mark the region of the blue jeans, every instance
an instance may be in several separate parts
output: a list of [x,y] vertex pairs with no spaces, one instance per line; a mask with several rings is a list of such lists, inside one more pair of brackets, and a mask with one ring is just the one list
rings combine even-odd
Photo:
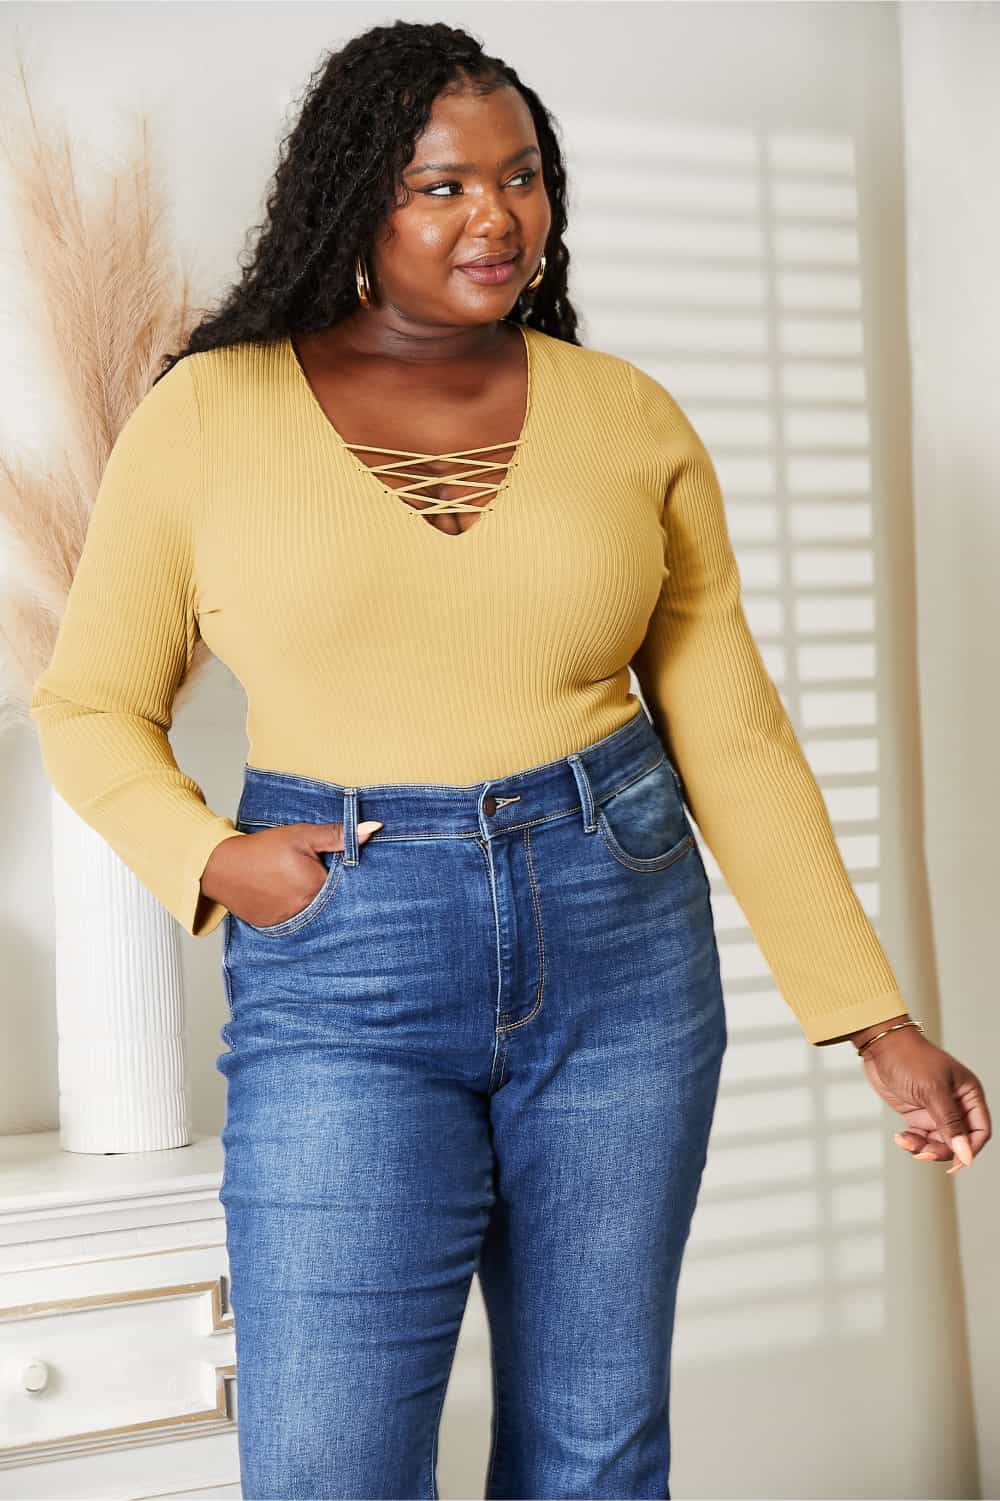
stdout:
[[[236,826],[247,831],[289,823],[344,821],[344,850],[323,853],[327,880],[302,912],[265,928],[226,915],[223,966],[229,1010],[217,1067],[228,1080],[223,1189],[236,1341],[240,1467],[245,1498],[433,1498],[440,1415],[473,1274],[478,1273],[489,1320],[493,1387],[492,1440],[486,1498],[668,1497],[670,1360],[677,1282],[706,1156],[727,1032],[708,882],[675,769],[642,706],[624,727],[569,756],[475,785],[394,784],[353,787],[246,766]],[[357,822],[382,819],[383,827],[359,845]]]

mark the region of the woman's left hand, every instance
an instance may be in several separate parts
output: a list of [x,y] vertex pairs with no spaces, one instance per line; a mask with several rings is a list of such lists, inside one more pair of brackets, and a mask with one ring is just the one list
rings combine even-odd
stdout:
[[906,1129],[893,1137],[896,1144],[919,1160],[950,1161],[949,1174],[969,1165],[991,1136],[991,1121],[982,1084],[973,1072],[947,1052],[927,1040],[916,1028],[908,1027],[889,1033],[870,1045],[860,1056],[869,1081],[883,1100],[905,1118]]

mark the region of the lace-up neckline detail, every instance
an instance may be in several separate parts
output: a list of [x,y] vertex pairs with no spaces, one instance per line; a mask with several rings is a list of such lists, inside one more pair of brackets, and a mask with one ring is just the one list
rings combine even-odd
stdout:
[[[380,444],[355,442],[344,439],[323,408],[304,371],[290,337],[285,340],[297,384],[307,393],[313,408],[339,449],[355,464],[359,472],[385,496],[391,497],[401,515],[417,519],[446,514],[474,514],[476,519],[456,532],[446,531],[427,518],[421,530],[444,536],[450,543],[480,530],[480,520],[493,510],[500,498],[509,488],[528,436],[533,406],[534,367],[529,329],[516,323],[525,346],[527,369],[527,391],[521,431],[516,439],[472,448],[436,453],[398,449]],[[440,499],[425,492],[437,486],[462,488],[463,494]],[[420,465],[449,465],[449,473],[433,472]],[[361,454],[391,456],[382,461],[368,461]],[[508,452],[508,458],[478,457]],[[400,484],[389,483],[388,476],[404,481]],[[500,479],[486,479],[501,472]]]
[[[484,497],[490,504],[504,486],[524,438],[519,438],[513,442],[436,454],[394,449],[373,445],[345,442],[344,446],[352,451],[357,450],[402,456],[393,462],[374,464],[361,460],[372,475],[394,474],[403,478],[408,483],[390,487],[395,495],[407,500],[419,499],[421,515],[482,511],[486,508],[477,502]],[[408,461],[439,462],[456,462],[471,458],[471,467],[461,468],[455,473],[425,475],[408,472]],[[439,485],[470,487],[474,493],[455,499],[428,499],[420,493],[423,489]],[[502,449],[514,450],[509,460],[472,459],[473,454],[496,453]],[[485,473],[505,469],[504,479],[497,483],[485,483]],[[469,479],[464,476],[478,473],[480,478]]]

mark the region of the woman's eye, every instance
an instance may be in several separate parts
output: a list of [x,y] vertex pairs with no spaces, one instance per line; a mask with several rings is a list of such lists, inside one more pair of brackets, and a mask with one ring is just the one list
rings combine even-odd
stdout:
[[[455,187],[461,188],[462,184],[452,179],[452,181],[442,182],[424,190],[426,195],[441,196],[452,196],[451,194],[443,195],[439,194],[439,189]],[[525,169],[521,172],[516,174],[516,178],[527,178],[529,182],[538,174],[534,169]]]

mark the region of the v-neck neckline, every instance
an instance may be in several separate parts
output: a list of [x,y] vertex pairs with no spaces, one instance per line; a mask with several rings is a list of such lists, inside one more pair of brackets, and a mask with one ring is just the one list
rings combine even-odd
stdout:
[[[531,337],[533,330],[520,323],[514,323],[521,333],[526,355],[526,390],[524,416],[519,434],[514,443],[499,443],[488,448],[482,446],[477,450],[454,451],[464,453],[504,450],[513,447],[506,474],[490,500],[479,508],[481,514],[470,526],[455,533],[445,533],[426,518],[418,508],[410,505],[393,486],[385,484],[369,466],[354,453],[323,407],[302,366],[290,334],[284,336],[283,344],[295,385],[305,396],[314,414],[320,421],[336,452],[349,463],[382,497],[390,499],[401,519],[405,520],[404,512],[420,523],[420,529],[433,534],[441,545],[461,545],[483,528],[483,522],[509,492],[532,426],[535,401],[536,370]],[[370,445],[373,451],[390,453],[399,451]],[[427,454],[424,459],[436,459],[447,455]],[[448,476],[439,476],[439,483],[449,484]]]

